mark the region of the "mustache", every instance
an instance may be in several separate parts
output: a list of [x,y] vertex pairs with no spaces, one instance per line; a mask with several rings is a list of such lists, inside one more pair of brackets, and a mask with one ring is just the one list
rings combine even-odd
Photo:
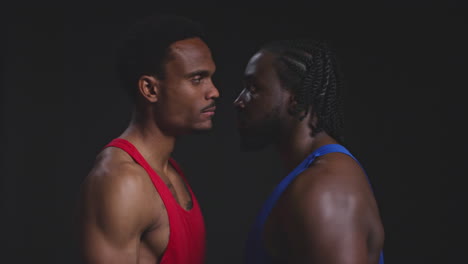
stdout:
[[216,102],[215,104],[214,100],[211,104],[205,107],[200,111],[203,112],[211,108],[216,106]]

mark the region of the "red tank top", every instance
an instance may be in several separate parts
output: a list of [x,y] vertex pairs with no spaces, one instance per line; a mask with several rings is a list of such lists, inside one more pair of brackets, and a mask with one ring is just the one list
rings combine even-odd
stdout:
[[203,217],[198,203],[187,181],[180,168],[172,158],[168,161],[183,179],[189,191],[194,206],[188,211],[184,209],[179,205],[166,185],[153,169],[150,166],[139,152],[129,141],[118,138],[111,141],[106,147],[116,147],[121,149],[128,153],[138,164],[144,168],[150,177],[167,210],[170,228],[170,232],[169,241],[166,249],[160,262],[162,264],[202,264],[205,260],[205,251],[206,235]]

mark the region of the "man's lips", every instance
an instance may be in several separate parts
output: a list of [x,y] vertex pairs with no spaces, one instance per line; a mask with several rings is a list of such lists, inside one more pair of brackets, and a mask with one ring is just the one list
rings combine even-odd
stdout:
[[213,112],[214,113],[216,109],[216,107],[214,106],[212,107],[207,108],[203,110],[202,109],[202,113]]
[[239,113],[238,114],[236,120],[237,126],[240,128],[242,128],[246,126],[246,119],[244,115]]
[[202,113],[209,113],[214,114],[214,113],[216,109],[215,102],[212,102],[212,103],[201,110]]
[[214,116],[216,108],[215,105],[215,103],[213,103],[211,104],[203,109],[202,108],[201,114],[204,116],[211,118],[213,116]]

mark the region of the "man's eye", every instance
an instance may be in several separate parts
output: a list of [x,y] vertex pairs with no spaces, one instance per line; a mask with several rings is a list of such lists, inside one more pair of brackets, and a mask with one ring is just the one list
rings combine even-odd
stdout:
[[255,93],[256,91],[256,87],[253,85],[249,85],[248,87],[247,85],[247,90],[251,93]]
[[192,79],[192,83],[197,84],[199,84],[202,80],[204,78],[200,77],[196,77]]

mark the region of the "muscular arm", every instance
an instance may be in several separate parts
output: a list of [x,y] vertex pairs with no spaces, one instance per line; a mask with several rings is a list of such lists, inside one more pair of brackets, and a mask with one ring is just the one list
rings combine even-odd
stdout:
[[[292,219],[288,236],[290,263],[339,264],[363,264],[369,262],[367,245],[368,233],[365,220],[364,202],[361,196],[343,183],[331,180],[327,180],[301,193],[294,200],[298,202],[293,208]],[[330,174],[328,178],[334,178]]]
[[95,171],[90,174],[84,184],[82,192],[80,225],[82,238],[81,242],[82,256],[86,264],[102,264],[106,263],[121,264],[132,264],[138,262],[138,257],[140,238],[148,224],[144,206],[146,202],[142,194],[141,179],[135,176],[135,171],[130,168],[119,168],[119,170],[109,171]]

